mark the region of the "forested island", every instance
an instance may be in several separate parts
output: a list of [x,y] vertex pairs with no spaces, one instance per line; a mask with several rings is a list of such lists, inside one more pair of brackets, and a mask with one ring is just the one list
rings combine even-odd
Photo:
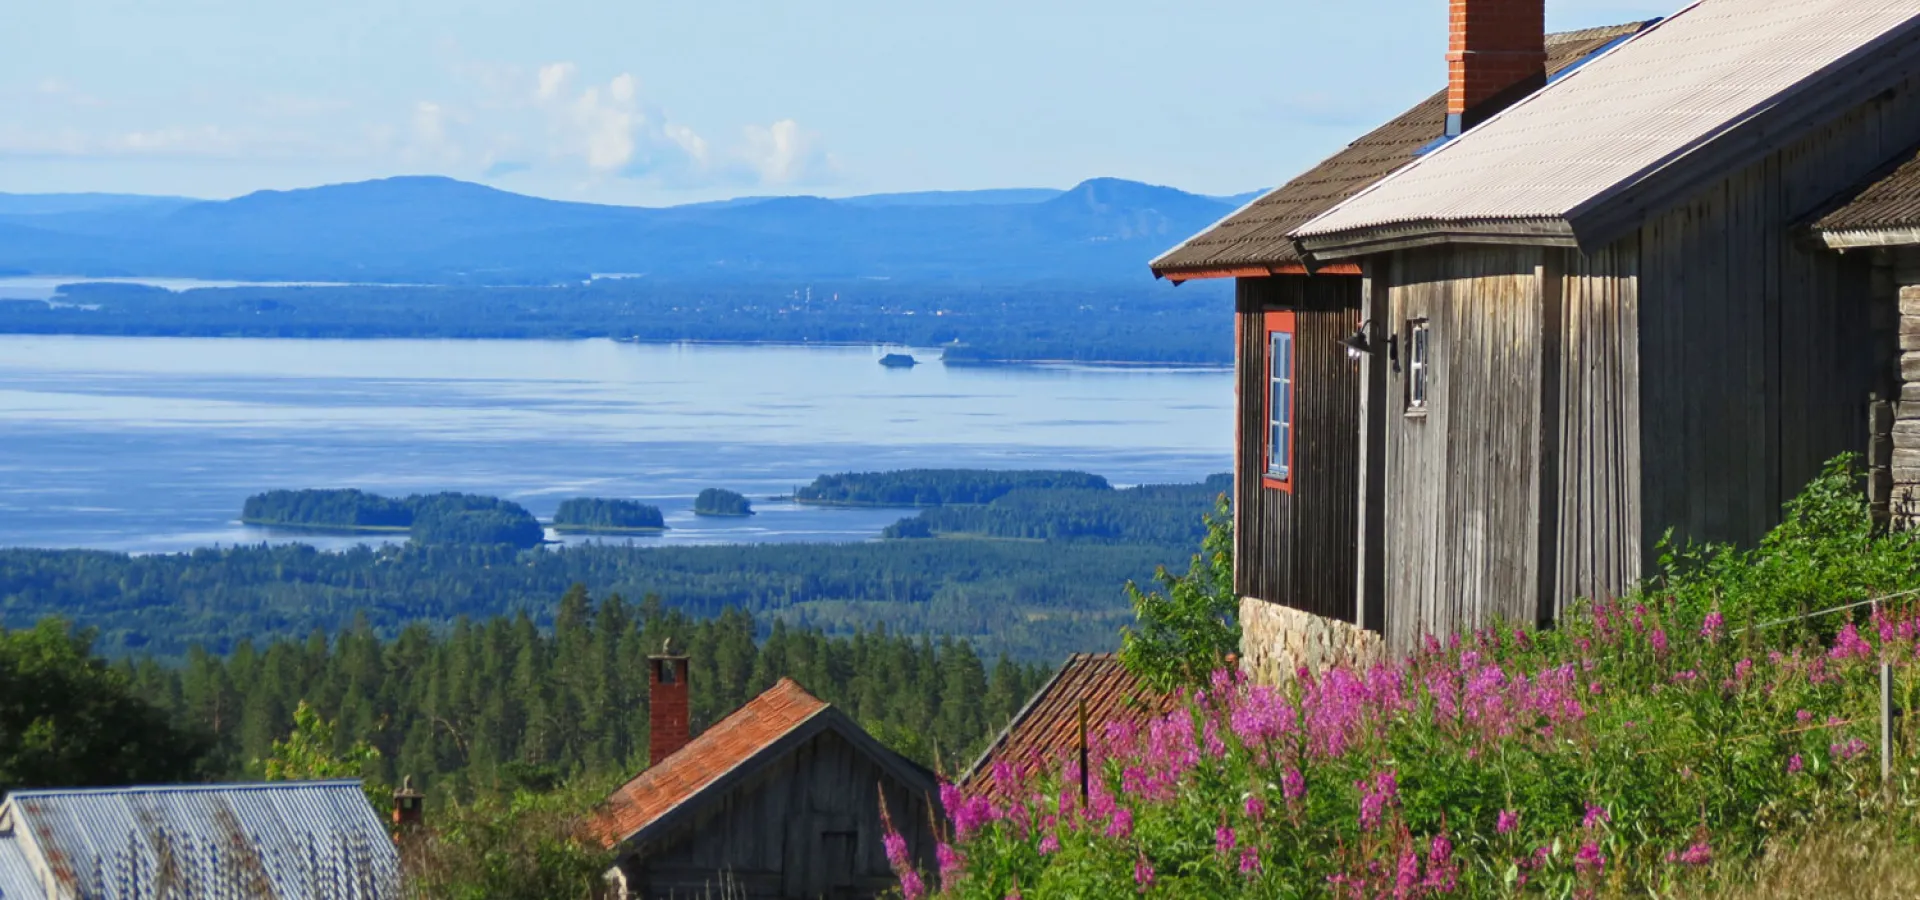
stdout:
[[707,488],[700,492],[695,501],[694,512],[699,515],[725,517],[741,517],[754,515],[751,504],[747,497],[737,492],[718,488]]
[[1012,491],[1022,489],[1111,491],[1111,485],[1101,476],[1071,471],[1004,471],[961,469],[915,469],[884,472],[823,475],[795,491],[796,502],[826,505],[859,506],[901,506],[906,507],[988,503]]
[[506,545],[523,549],[539,545],[545,533],[534,516],[516,503],[493,497],[446,492],[395,499],[351,489],[275,490],[251,496],[243,504],[242,523],[271,528],[347,533],[404,532],[421,544],[453,544]]
[[897,539],[944,537],[968,537],[1046,541],[1163,544],[1198,543],[1206,530],[1195,513],[1231,490],[1231,473],[1215,475],[1200,484],[1146,485],[1117,490],[1019,488],[1008,492],[983,505],[944,505],[930,508],[887,527],[882,536]]
[[656,533],[666,529],[663,514],[658,507],[629,500],[615,499],[574,498],[563,501],[556,510],[552,519],[553,530],[563,533],[594,533],[605,534]]

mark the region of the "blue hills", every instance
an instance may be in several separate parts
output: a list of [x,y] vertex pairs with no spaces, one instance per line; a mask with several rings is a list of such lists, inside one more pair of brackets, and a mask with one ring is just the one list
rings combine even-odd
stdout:
[[662,208],[623,207],[536,198],[443,177],[410,176],[285,191],[263,191],[221,202],[120,195],[0,195],[0,270],[67,275],[142,275],[217,279],[519,284],[548,283],[610,273],[681,282],[864,278],[985,284],[1140,282],[1151,257],[1231,211],[1250,196],[1212,197],[1120,179],[1095,178],[1066,190],[1024,189],[886,194],[852,198],[770,197]]

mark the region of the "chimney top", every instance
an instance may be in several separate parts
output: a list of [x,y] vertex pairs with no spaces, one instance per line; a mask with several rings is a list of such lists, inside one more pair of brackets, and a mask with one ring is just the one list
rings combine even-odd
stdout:
[[1544,0],[1450,0],[1449,81],[1446,134],[1450,137],[1467,130],[1546,84],[1546,69]]

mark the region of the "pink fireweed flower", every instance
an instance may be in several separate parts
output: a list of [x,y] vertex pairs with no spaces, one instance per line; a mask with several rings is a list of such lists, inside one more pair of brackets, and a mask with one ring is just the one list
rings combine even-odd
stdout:
[[1787,763],[1786,771],[1790,774],[1796,774],[1802,771],[1804,767],[1804,761],[1802,756],[1796,753],[1791,755]]
[[1453,858],[1453,846],[1449,838],[1443,833],[1434,835],[1430,842],[1427,858],[1427,875],[1422,887],[1442,893],[1451,893],[1458,885],[1458,867]]
[[1411,897],[1419,885],[1420,861],[1419,856],[1410,849],[1401,855],[1396,866],[1394,895],[1396,898]]
[[1358,781],[1355,785],[1362,793],[1359,814],[1359,823],[1363,830],[1371,830],[1380,824],[1384,811],[1397,801],[1397,780],[1392,770],[1383,770],[1374,774],[1371,779]]
[[1682,851],[1667,853],[1666,860],[1670,863],[1691,866],[1700,866],[1711,862],[1713,854],[1711,846],[1706,840],[1699,840]]
[[1866,659],[1871,657],[1874,652],[1872,645],[1863,639],[1853,622],[1847,622],[1836,637],[1828,656],[1837,661],[1852,659]]
[[1263,799],[1257,795],[1249,795],[1246,799],[1244,805],[1244,812],[1251,821],[1259,822],[1264,818],[1267,808]]
[[1603,687],[1602,683],[1597,681],[1589,684],[1588,692],[1592,696],[1600,696],[1603,692]]
[[1650,644],[1656,655],[1663,656],[1668,652],[1669,646],[1665,629],[1655,628],[1651,633],[1649,638]]
[[1239,861],[1239,871],[1244,875],[1251,876],[1261,871],[1262,866],[1257,848],[1251,844],[1242,848]]
[[1043,837],[1038,846],[1038,852],[1043,856],[1052,854],[1060,849],[1060,842],[1057,835],[1052,833],[1048,833]]
[[909,862],[907,845],[904,837],[895,832],[889,831],[883,835],[883,845],[887,859],[892,866],[899,868],[907,866]]
[[1868,748],[1868,744],[1862,739],[1855,737],[1843,743],[1835,743],[1830,746],[1830,754],[1839,760],[1849,760],[1864,754]]
[[1606,858],[1601,852],[1596,842],[1589,841],[1580,847],[1574,858],[1574,867],[1578,873],[1597,875],[1604,871]]
[[1108,837],[1124,840],[1130,837],[1133,830],[1134,820],[1132,812],[1128,808],[1120,807],[1115,810],[1105,832]]
[[1154,883],[1155,877],[1154,869],[1143,854],[1137,856],[1134,871],[1134,876],[1139,892],[1143,893]]
[[1717,643],[1724,634],[1724,618],[1720,611],[1716,609],[1707,614],[1700,629],[1700,635],[1710,643]]
[[925,886],[919,874],[915,870],[907,869],[899,873],[899,877],[903,896],[908,900],[916,900],[925,895]]
[[1297,767],[1288,767],[1282,775],[1282,791],[1284,799],[1290,804],[1301,799],[1306,792],[1307,787],[1304,776]]
[[1502,835],[1510,834],[1518,826],[1519,816],[1517,812],[1507,809],[1502,809],[1498,813],[1496,825],[1496,833]]
[[945,842],[938,842],[936,846],[936,855],[938,863],[938,869],[943,887],[951,886],[955,878],[964,869],[965,859],[961,854]]
[[1216,852],[1223,856],[1230,854],[1237,842],[1237,836],[1235,830],[1230,826],[1223,824],[1216,829]]
[[1584,829],[1591,829],[1601,824],[1610,823],[1610,815],[1606,809],[1598,805],[1588,804],[1581,826]]
[[1678,672],[1673,675],[1671,680],[1676,684],[1684,684],[1697,680],[1699,676],[1697,671],[1690,669]]
[[1796,719],[1799,723],[1804,724],[1809,723],[1812,718],[1812,713],[1806,709],[1798,709],[1795,714]]

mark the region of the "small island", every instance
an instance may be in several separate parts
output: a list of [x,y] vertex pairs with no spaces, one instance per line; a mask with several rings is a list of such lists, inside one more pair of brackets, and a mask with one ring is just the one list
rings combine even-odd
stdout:
[[914,357],[908,354],[890,353],[883,356],[880,360],[880,365],[891,368],[910,368],[915,366],[919,363]]
[[535,518],[518,504],[492,497],[448,492],[395,499],[351,489],[333,490],[275,490],[251,496],[244,502],[241,521],[252,526],[329,533],[405,533],[419,544],[508,544],[523,549],[541,545],[545,533]]
[[706,516],[739,517],[750,516],[755,514],[747,497],[730,490],[715,488],[708,488],[699,493],[695,501],[694,512],[698,515]]
[[641,534],[656,533],[666,530],[662,512],[658,507],[629,500],[613,499],[576,498],[563,501],[554,514],[551,527],[558,533],[603,534]]

